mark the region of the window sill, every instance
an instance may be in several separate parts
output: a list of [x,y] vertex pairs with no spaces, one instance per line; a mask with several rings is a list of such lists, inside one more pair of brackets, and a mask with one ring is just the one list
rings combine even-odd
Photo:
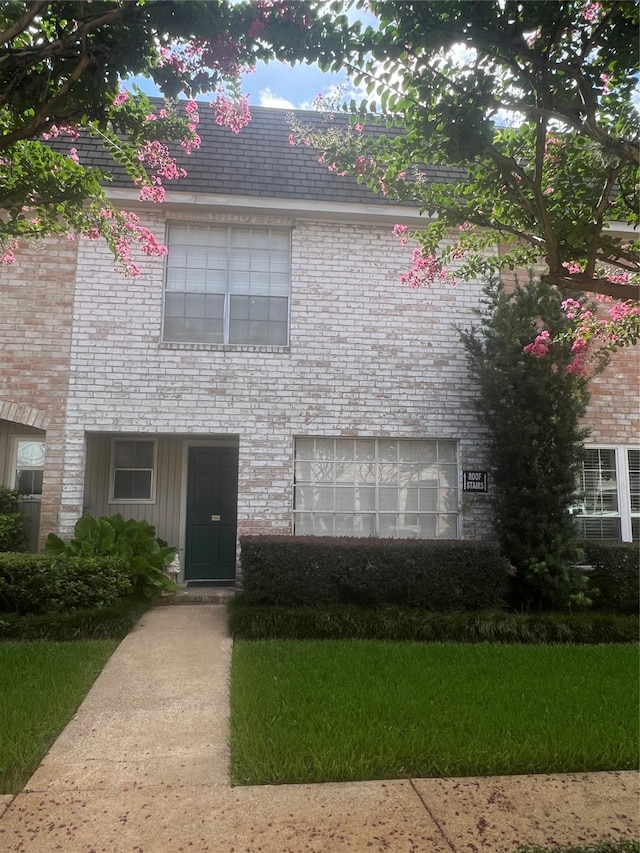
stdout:
[[233,352],[281,353],[286,354],[291,352],[290,346],[273,345],[227,344],[211,344],[176,342],[159,342],[159,349],[172,350],[205,351]]

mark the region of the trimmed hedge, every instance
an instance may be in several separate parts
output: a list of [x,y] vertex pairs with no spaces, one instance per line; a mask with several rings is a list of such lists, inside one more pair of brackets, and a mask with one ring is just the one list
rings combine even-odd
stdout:
[[14,553],[0,553],[0,612],[24,614],[39,614],[100,607],[110,604],[131,590],[131,586],[126,566],[121,562],[112,558],[55,556],[51,555]]
[[313,605],[337,603],[377,606],[382,604],[407,606],[438,612],[498,608],[507,592],[509,566],[494,544],[453,540],[360,539],[348,537],[241,536],[240,541],[244,593],[248,601],[257,604],[290,605]]
[[24,516],[19,510],[19,496],[17,491],[0,486],[0,552],[15,551],[23,551],[25,545],[24,522]]
[[588,573],[590,589],[599,590],[598,594],[593,597],[595,609],[623,613],[638,613],[640,609],[640,548],[638,543],[609,543],[587,541],[583,543],[584,563],[593,566],[593,571]]
[[322,607],[280,607],[255,605],[248,602],[246,596],[239,596],[230,603],[228,609],[229,631],[234,639],[255,640],[279,639],[286,640],[362,639],[419,642],[449,642],[472,643],[487,642],[541,644],[585,644],[637,642],[640,623],[638,617],[599,613],[564,614],[502,612],[498,611],[480,612],[434,613],[412,608],[387,607],[378,609],[348,605],[338,605]]
[[121,639],[125,637],[150,606],[150,598],[142,596],[129,596],[104,607],[72,611],[64,613],[49,613],[41,615],[22,615],[0,613],[0,641],[66,641],[96,639]]

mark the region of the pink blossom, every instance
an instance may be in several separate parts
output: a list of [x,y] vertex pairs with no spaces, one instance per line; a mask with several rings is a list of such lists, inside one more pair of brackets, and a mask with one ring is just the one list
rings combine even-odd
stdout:
[[548,331],[544,330],[535,338],[534,342],[524,347],[524,352],[531,355],[536,358],[541,358],[546,356],[549,352],[550,334]]
[[548,187],[544,190],[544,194],[547,195],[553,194],[554,190],[554,188],[552,187]]
[[129,94],[127,90],[123,90],[117,94],[113,102],[113,106],[118,107],[120,106],[129,100]]
[[354,130],[357,132],[361,132],[364,130],[364,126],[360,123],[356,123],[354,127]]
[[421,247],[417,247],[413,250],[412,257],[413,267],[401,276],[401,284],[409,286],[414,289],[430,284],[437,281],[445,281],[455,285],[456,281],[454,277],[447,271],[443,267],[441,262],[432,254],[424,255]]
[[81,163],[80,162],[77,150],[77,149],[73,147],[69,149],[69,156],[72,161],[77,164]]
[[589,3],[585,9],[583,16],[585,20],[589,22],[593,22],[597,17],[599,13],[601,8],[601,4],[599,2]]
[[219,94],[211,104],[215,109],[216,116],[215,120],[217,125],[227,127],[233,132],[237,134],[251,121],[251,115],[247,98],[243,97],[236,100],[230,100],[225,94]]
[[288,136],[288,144],[291,146],[296,146],[296,141],[294,135],[290,133]]
[[568,298],[562,302],[561,306],[563,311],[568,319],[574,319],[581,309],[581,305],[576,299]]
[[401,245],[407,245],[407,238],[408,226],[400,224],[395,224],[393,230],[394,236],[399,237]]

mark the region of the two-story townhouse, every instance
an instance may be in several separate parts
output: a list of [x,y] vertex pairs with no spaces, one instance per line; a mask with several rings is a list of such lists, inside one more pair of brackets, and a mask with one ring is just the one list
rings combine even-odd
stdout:
[[[453,288],[444,282],[415,293],[400,286],[400,274],[409,266],[411,247],[400,245],[392,232],[394,223],[418,224],[418,211],[372,194],[349,178],[329,173],[306,148],[290,147],[284,112],[257,108],[249,126],[236,136],[204,114],[201,125],[204,146],[187,161],[189,175],[169,191],[164,205],[142,206],[122,175],[115,174],[110,194],[128,209],[134,209],[170,247],[167,259],[145,259],[140,279],[125,279],[105,247],[90,240],[54,240],[24,249],[17,264],[1,272],[3,382],[0,391],[0,466],[5,484],[26,492],[28,506],[41,506],[40,541],[50,529],[68,535],[82,512],[145,518],[180,552],[183,581],[234,583],[239,533],[266,533],[480,539],[492,536],[486,493],[463,489],[464,473],[482,471],[482,432],[471,404],[476,393],[454,325],[470,325],[482,289],[479,282]],[[637,354],[627,352],[593,386],[591,450],[585,471],[585,533],[606,538],[637,539],[640,496],[638,433]],[[82,156],[100,161],[97,152],[79,147]]]

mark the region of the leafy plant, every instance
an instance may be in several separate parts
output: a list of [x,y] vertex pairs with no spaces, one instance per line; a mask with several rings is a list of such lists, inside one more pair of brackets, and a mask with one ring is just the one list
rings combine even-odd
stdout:
[[4,487],[0,486],[0,552],[24,550],[24,518],[18,507],[18,492]]
[[77,556],[110,556],[122,561],[127,567],[131,583],[135,590],[148,597],[162,591],[177,591],[177,585],[164,573],[176,556],[176,548],[168,546],[166,542],[156,536],[155,527],[145,520],[125,519],[119,514],[111,516],[102,516],[97,519],[90,515],[84,515],[77,522],[74,529],[75,537],[67,542],[54,534],[49,534],[45,544],[45,552],[51,554],[67,554]]

